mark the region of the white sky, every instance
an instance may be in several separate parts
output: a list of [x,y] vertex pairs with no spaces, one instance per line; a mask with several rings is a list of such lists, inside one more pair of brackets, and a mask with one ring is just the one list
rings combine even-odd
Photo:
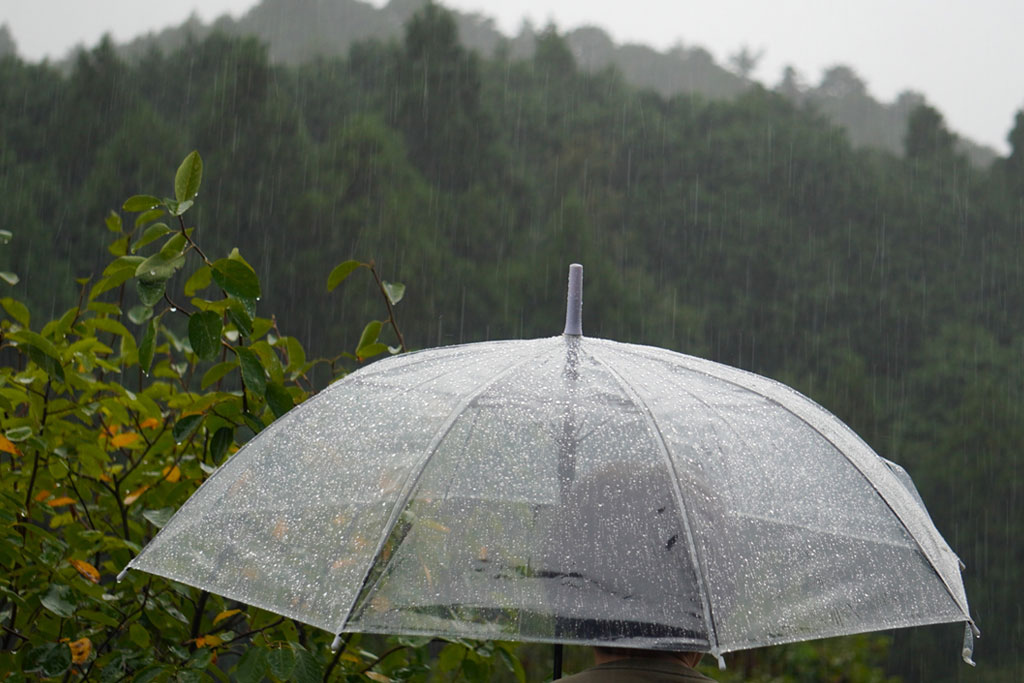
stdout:
[[[447,6],[492,17],[506,34],[516,33],[524,16],[540,28],[551,19],[563,31],[585,24],[601,26],[618,42],[642,42],[662,50],[676,43],[707,48],[721,64],[743,45],[765,53],[755,76],[770,86],[777,82],[784,66],[791,63],[810,83],[817,83],[824,68],[839,63],[853,66],[877,99],[890,102],[902,89],[918,90],[942,111],[951,129],[1006,153],[1006,138],[1016,111],[1024,107],[1024,37],[1024,0],[755,0],[441,0]],[[7,23],[24,59],[60,58],[75,44],[93,45],[105,31],[120,41],[183,21],[192,11],[208,21],[226,12],[238,16],[257,2],[253,0],[0,0],[0,23]],[[387,0],[372,0],[379,7]]]

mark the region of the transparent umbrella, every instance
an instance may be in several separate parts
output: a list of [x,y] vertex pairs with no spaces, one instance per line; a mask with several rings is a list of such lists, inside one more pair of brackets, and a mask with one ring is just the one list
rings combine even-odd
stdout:
[[799,393],[765,377],[667,350],[583,337],[579,323],[582,271],[573,265],[565,335],[546,339],[486,342],[416,352],[377,362],[341,380],[270,425],[215,472],[129,565],[332,631],[407,634],[705,651],[720,659],[724,652],[814,638],[944,622],[966,622],[963,658],[970,662],[973,626],[956,556],[936,530],[906,472],[876,454],[837,418]]

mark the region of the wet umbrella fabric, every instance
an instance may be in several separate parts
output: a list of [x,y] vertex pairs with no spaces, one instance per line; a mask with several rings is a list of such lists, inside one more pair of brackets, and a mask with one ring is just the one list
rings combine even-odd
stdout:
[[357,371],[276,421],[220,467],[129,565],[339,633],[349,631],[613,645],[720,653],[798,640],[941,622],[971,622],[957,558],[937,532],[905,473],[886,462],[830,413],[784,385],[750,373],[670,351],[572,335],[544,339],[477,343],[396,356]]

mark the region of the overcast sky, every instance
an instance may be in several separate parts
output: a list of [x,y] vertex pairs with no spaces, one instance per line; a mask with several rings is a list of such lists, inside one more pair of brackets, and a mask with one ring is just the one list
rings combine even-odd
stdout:
[[[1024,0],[695,0],[444,0],[443,5],[492,17],[505,33],[516,33],[524,17],[541,27],[551,19],[563,31],[585,24],[601,26],[619,42],[642,42],[663,50],[676,43],[707,48],[722,65],[742,46],[765,52],[755,77],[770,86],[777,82],[784,66],[791,63],[810,83],[817,83],[824,68],[838,63],[850,65],[863,77],[874,97],[888,102],[906,88],[920,91],[943,112],[951,129],[1006,153],[1006,138],[1016,111],[1024,107],[1024,38]],[[193,11],[206,21],[227,12],[237,17],[257,2],[253,0],[0,0],[0,23],[8,24],[24,59],[60,58],[75,44],[93,45],[105,31],[121,41],[183,21]],[[372,4],[382,6],[387,0],[373,0]]]

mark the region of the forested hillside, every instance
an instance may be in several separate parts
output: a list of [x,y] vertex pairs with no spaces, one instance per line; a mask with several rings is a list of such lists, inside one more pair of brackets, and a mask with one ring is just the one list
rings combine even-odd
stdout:
[[[877,451],[908,468],[945,537],[965,561],[968,596],[985,637],[978,643],[979,670],[962,672],[965,681],[1022,680],[1024,624],[1019,611],[1024,544],[1020,478],[1024,440],[1024,316],[1024,114],[1007,123],[1013,152],[987,169],[976,169],[958,151],[940,113],[922,104],[909,111],[902,155],[854,147],[847,132],[781,94],[753,85],[729,101],[636,88],[614,69],[582,70],[564,36],[543,31],[528,59],[507,51],[485,57],[462,46],[453,16],[433,6],[413,15],[400,41],[356,41],[347,54],[286,65],[272,62],[265,42],[216,32],[167,53],[155,50],[126,61],[109,41],[79,55],[68,73],[6,56],[0,60],[0,225],[14,237],[0,252],[0,269],[21,275],[15,290],[45,316],[64,310],[80,295],[76,278],[97,278],[105,254],[88,252],[120,199],[163,184],[167,167],[195,147],[206,161],[195,232],[217,251],[239,243],[264,284],[262,307],[278,312],[280,326],[307,340],[316,353],[355,347],[361,323],[371,315],[357,289],[327,293],[323,282],[333,266],[347,258],[374,259],[382,274],[408,285],[399,320],[412,348],[494,338],[554,335],[562,330],[566,266],[574,260],[586,265],[585,334],[670,347],[790,382],[852,425]],[[950,680],[959,657],[956,627],[897,634],[890,668],[911,680]]]
[[[125,57],[139,58],[155,47],[171,52],[190,39],[201,39],[216,31],[235,36],[256,36],[267,44],[271,62],[295,65],[320,57],[345,56],[354,42],[369,39],[398,40],[408,19],[431,0],[393,0],[378,8],[360,0],[264,0],[236,20],[226,15],[207,25],[195,17],[178,26],[136,39],[117,49]],[[750,76],[762,56],[741,45],[724,66],[699,45],[678,44],[663,52],[642,44],[616,44],[604,30],[590,25],[569,30],[563,36],[582,70],[596,72],[614,66],[632,86],[652,89],[668,97],[681,94],[698,94],[710,99],[733,98],[755,85]],[[902,138],[911,109],[926,102],[921,94],[905,90],[890,104],[874,98],[863,81],[849,66],[836,65],[824,71],[816,85],[788,66],[771,87],[795,103],[813,107],[846,130],[853,145],[901,153]],[[453,12],[462,45],[489,57],[496,54],[521,59],[532,58],[540,31],[525,21],[515,36],[502,35],[492,20],[480,14]],[[986,166],[996,158],[994,150],[961,137],[956,145],[975,165]]]

